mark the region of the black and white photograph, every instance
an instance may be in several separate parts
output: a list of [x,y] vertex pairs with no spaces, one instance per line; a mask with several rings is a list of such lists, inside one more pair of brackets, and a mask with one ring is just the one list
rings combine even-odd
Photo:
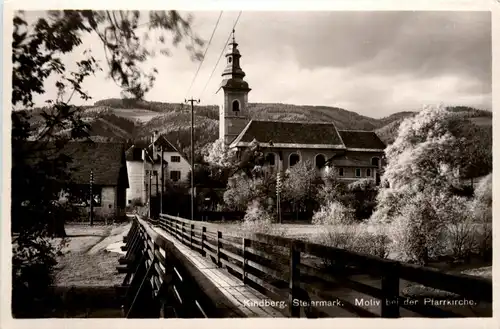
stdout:
[[232,9],[187,10],[183,7],[149,10],[121,9],[115,2],[115,9],[16,9],[4,17],[6,45],[4,70],[9,88],[4,88],[6,116],[3,155],[11,158],[2,166],[10,179],[3,182],[2,215],[9,259],[1,260],[11,277],[2,302],[3,319],[50,319],[343,318],[472,318],[493,319],[493,30],[492,10],[287,10]]

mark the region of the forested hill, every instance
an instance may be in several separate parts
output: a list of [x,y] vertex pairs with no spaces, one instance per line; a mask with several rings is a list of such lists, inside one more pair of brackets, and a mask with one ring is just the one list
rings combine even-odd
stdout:
[[[101,141],[112,140],[133,140],[147,138],[155,131],[165,134],[181,151],[186,152],[190,144],[191,111],[188,105],[180,103],[169,103],[129,100],[124,99],[107,99],[98,101],[92,106],[85,106],[83,114],[84,120],[90,123],[92,139]],[[276,103],[249,103],[248,108],[251,117],[257,119],[288,121],[296,121],[333,122],[340,129],[367,130],[375,130],[382,140],[388,144],[395,139],[400,122],[405,118],[413,115],[417,112],[398,112],[384,118],[377,119],[361,115],[355,112],[335,107],[283,104]],[[218,138],[219,124],[219,108],[214,105],[195,105],[195,125],[196,149],[199,149]],[[491,112],[465,107],[455,107],[451,109],[461,116],[473,118],[481,125],[491,126]],[[34,121],[41,120],[40,113],[43,109],[36,109],[30,112]]]
[[[339,129],[347,129],[374,130],[384,126],[389,123],[412,114],[414,112],[399,112],[387,117],[380,119],[376,119],[358,114],[358,113],[335,107],[321,106],[299,105],[276,103],[249,103],[248,107],[251,118],[257,119],[295,121],[334,122]],[[99,107],[107,107],[115,109],[126,109],[133,112],[139,110],[155,112],[159,115],[165,114],[189,112],[190,108],[186,104],[178,103],[168,103],[128,100],[121,99],[107,99],[95,102],[94,106]],[[195,105],[195,112],[197,116],[204,117],[218,121],[219,116],[218,107],[214,105]]]

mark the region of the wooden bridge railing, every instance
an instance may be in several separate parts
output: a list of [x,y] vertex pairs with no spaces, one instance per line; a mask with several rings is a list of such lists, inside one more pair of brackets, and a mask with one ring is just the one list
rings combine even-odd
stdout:
[[[330,317],[331,311],[339,308],[363,317],[386,317],[391,318],[403,316],[450,317],[470,316],[462,313],[467,307],[448,306],[445,299],[439,306],[432,300],[407,299],[401,295],[401,282],[408,281],[454,294],[452,303],[480,303],[487,308],[482,316],[491,316],[492,284],[489,280],[472,276],[448,274],[431,268],[417,266],[303,241],[262,234],[254,234],[250,237],[238,236],[233,232],[222,232],[216,225],[204,222],[193,221],[169,215],[161,214],[159,220],[154,222],[184,244],[210,258],[218,266],[224,268],[233,275],[271,298],[288,301],[287,316]],[[354,279],[358,275],[372,278],[370,284],[360,282]],[[344,296],[346,290],[355,293],[355,297]]]
[[[124,238],[125,245],[121,248],[127,254],[119,260],[121,265],[117,268],[119,272],[126,273],[122,286],[125,290],[123,298],[122,312],[124,317],[131,318],[139,317],[144,318],[172,317],[193,318],[239,316],[232,310],[225,310],[215,306],[215,302],[204,291],[207,287],[202,288],[187,266],[186,261],[171,242],[152,230],[147,223],[135,217],[132,223],[130,231]],[[215,290],[215,285],[213,288],[207,290]]]

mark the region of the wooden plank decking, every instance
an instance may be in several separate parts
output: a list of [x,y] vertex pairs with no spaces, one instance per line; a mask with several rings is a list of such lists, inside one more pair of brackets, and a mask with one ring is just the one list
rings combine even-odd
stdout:
[[150,226],[156,233],[171,241],[178,250],[209,280],[241,311],[249,317],[284,317],[284,315],[279,307],[257,305],[258,302],[269,301],[269,298],[249,286],[244,285],[242,281],[220,268],[209,259],[203,256],[199,253],[183,244],[170,234],[164,230],[156,226]]

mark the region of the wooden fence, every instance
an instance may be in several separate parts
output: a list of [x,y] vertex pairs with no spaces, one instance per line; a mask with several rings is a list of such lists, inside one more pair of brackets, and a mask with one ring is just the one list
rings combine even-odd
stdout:
[[130,231],[124,238],[125,245],[121,249],[127,253],[120,260],[120,264],[117,268],[119,272],[127,273],[121,286],[123,293],[122,316],[129,318],[170,318],[179,317],[183,318],[232,317],[236,316],[232,310],[222,309],[216,306],[213,296],[207,295],[204,290],[215,290],[215,287],[201,287],[198,280],[194,278],[192,269],[191,272],[186,261],[171,242],[155,232],[136,217],[134,217]]
[[[381,317],[394,318],[404,316],[449,317],[480,316],[492,316],[492,284],[490,280],[464,275],[453,275],[430,268],[403,263],[317,244],[286,238],[255,233],[250,236],[239,236],[234,232],[222,232],[219,226],[204,222],[192,221],[169,215],[161,214],[159,220],[154,223],[175,237],[184,244],[210,258],[217,265],[270,298],[287,301],[288,305],[285,315],[295,317],[325,317],[338,316],[339,310],[362,317]],[[416,283],[428,287],[451,293],[444,299],[435,298],[427,300],[402,296],[403,283]],[[370,278],[370,282],[366,284],[366,278]]]

